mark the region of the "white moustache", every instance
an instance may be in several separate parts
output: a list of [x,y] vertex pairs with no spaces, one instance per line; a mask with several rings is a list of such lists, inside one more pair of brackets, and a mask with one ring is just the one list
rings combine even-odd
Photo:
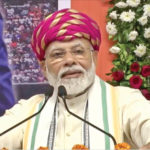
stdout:
[[83,73],[83,74],[87,71],[80,66],[76,66],[78,65],[70,67],[66,67],[62,69],[61,69],[58,75],[59,79],[60,78],[68,74],[79,73]]

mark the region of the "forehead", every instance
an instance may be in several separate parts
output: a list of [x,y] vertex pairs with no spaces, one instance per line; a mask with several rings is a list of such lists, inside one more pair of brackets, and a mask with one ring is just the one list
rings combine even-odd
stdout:
[[72,49],[80,47],[80,48],[87,49],[92,49],[92,45],[91,44],[88,40],[81,38],[80,39],[78,38],[76,39],[74,39],[70,41],[55,41],[49,44],[47,48],[46,49],[46,53],[56,50],[63,49],[63,50],[68,49]]

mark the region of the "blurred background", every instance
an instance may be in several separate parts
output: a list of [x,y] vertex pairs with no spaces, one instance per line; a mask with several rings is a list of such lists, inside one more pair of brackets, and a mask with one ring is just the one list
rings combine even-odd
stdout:
[[4,21],[4,26],[3,37],[7,48],[8,58],[9,65],[12,73],[12,83],[16,99],[17,100],[24,98],[26,99],[30,97],[35,94],[44,92],[46,87],[47,87],[47,82],[42,73],[39,67],[36,57],[33,52],[31,48],[31,38],[33,30],[44,17],[58,9],[58,1],[56,0],[41,0],[43,1],[37,0],[0,0],[0,11],[3,17]]

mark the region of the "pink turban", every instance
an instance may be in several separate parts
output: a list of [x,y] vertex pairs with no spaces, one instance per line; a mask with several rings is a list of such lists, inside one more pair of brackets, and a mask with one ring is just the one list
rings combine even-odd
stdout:
[[100,34],[99,28],[96,22],[90,18],[85,14],[84,14],[72,9],[64,9],[55,12],[46,17],[35,29],[32,36],[32,41],[31,45],[39,60],[44,60],[45,50],[50,43],[54,41],[67,41],[71,40],[75,38],[84,38],[90,41],[94,49],[98,51],[99,49],[101,39]]

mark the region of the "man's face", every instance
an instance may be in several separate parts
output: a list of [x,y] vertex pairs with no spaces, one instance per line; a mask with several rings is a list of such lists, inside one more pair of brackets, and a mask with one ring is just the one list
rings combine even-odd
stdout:
[[[93,62],[93,60],[94,50],[92,53],[92,47],[89,41],[85,39],[76,39],[69,41],[65,42],[55,41],[53,42],[47,47],[45,57],[46,58],[45,62],[47,74],[47,77],[50,83],[50,84],[60,86],[58,85],[63,85],[67,88],[67,93],[72,94],[76,94],[83,90],[93,82],[95,73],[95,66]],[[78,88],[78,90],[74,89]]]

